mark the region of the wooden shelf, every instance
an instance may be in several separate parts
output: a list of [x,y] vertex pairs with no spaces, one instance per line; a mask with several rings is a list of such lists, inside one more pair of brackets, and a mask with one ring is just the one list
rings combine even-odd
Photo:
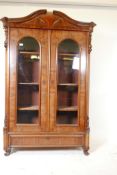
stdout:
[[24,55],[26,59],[36,60],[40,60],[39,52],[32,52],[24,51],[20,51],[19,53]]
[[59,58],[59,61],[73,61],[74,59],[75,58],[66,57],[62,57],[64,58]]
[[28,106],[26,107],[18,107],[18,110],[21,111],[35,111],[39,110],[39,106]]
[[21,51],[18,53],[23,54],[27,54],[31,55],[34,54],[39,55],[39,52],[37,52],[31,51],[33,52],[29,51]]
[[22,85],[26,85],[33,86],[34,85],[38,86],[39,84],[40,83],[34,82],[28,82],[30,83],[25,82],[27,83],[21,82],[17,84]]
[[75,83],[61,83],[57,85],[60,86],[70,86],[74,87],[75,85],[75,87],[79,85]]
[[78,107],[76,106],[71,106],[67,107],[58,107],[58,111],[77,111]]
[[77,56],[79,54],[77,53],[59,53],[59,56]]

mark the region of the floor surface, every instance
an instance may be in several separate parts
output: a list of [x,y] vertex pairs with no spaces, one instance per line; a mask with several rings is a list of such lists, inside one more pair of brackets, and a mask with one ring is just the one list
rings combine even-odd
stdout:
[[83,150],[80,151],[76,149],[52,150],[48,150],[26,151],[18,151],[14,153],[7,157],[3,155],[2,151],[0,157],[0,171],[5,173],[3,174],[5,175],[9,174],[16,175],[117,175],[117,145],[102,144],[92,145],[89,156],[85,156],[82,151]]

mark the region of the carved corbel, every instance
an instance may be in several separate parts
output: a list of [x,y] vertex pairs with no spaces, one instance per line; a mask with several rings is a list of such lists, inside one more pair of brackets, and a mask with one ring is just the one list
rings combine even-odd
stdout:
[[90,24],[89,37],[89,38],[88,51],[89,55],[92,50],[92,43],[91,45],[92,36],[93,28],[96,24],[92,22]]
[[4,47],[7,48],[8,42],[8,25],[7,21],[8,23],[8,18],[5,17],[0,20],[3,22],[3,26],[5,34],[5,36]]

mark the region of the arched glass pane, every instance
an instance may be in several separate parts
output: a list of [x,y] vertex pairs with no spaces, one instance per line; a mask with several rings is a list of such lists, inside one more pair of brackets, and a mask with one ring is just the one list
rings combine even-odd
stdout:
[[17,84],[18,82],[17,88],[18,86],[17,95],[17,123],[25,123],[29,124],[38,123],[39,121],[38,116],[39,118],[39,78],[40,52],[40,48],[38,43],[34,38],[30,37],[25,37],[21,39],[18,44],[18,48],[17,71]]
[[25,37],[19,41],[19,43],[18,48],[19,46],[18,50],[21,51],[31,51],[29,52],[33,51],[31,52],[38,51],[39,51],[39,44],[38,43],[34,38],[30,37]]
[[57,107],[58,105],[57,114],[57,123],[60,124],[77,124],[78,108],[78,81],[79,63],[79,46],[77,42],[73,40],[69,39],[66,39],[59,44],[58,49],[58,79],[57,77],[58,82],[57,91]]
[[78,74],[79,64],[79,49],[78,44],[74,41],[70,39],[67,39],[63,41],[59,44],[58,53],[58,82],[61,83],[78,83],[78,76],[77,72]]

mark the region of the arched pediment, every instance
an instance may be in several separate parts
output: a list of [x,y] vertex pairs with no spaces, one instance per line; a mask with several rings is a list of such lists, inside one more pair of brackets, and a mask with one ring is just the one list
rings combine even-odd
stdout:
[[58,11],[48,12],[46,11],[48,10],[39,10],[25,17],[17,18],[9,18],[5,17],[1,19],[3,22],[5,27],[9,27],[22,28],[28,28],[47,29],[68,30],[85,31],[92,31],[92,30],[95,25],[93,22],[87,23],[82,22],[74,20],[63,13]]

